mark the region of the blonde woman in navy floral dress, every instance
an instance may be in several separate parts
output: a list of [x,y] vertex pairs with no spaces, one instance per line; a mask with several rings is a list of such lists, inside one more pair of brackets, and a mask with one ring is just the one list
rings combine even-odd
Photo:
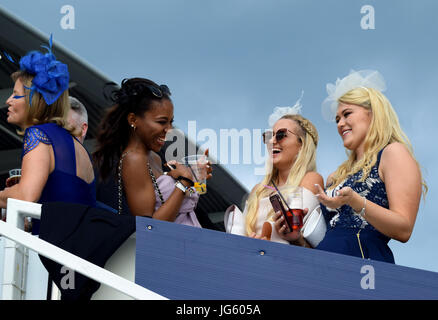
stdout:
[[383,79],[377,71],[360,71],[351,73],[346,77],[327,87],[330,96],[322,103],[327,115],[332,113],[336,122],[338,132],[342,139],[344,147],[348,150],[349,158],[333,173],[328,178],[325,192],[320,186],[318,195],[328,226],[326,236],[318,246],[317,249],[355,256],[362,258],[394,263],[394,257],[388,245],[390,238],[406,243],[412,234],[422,194],[427,192],[427,187],[423,181],[421,172],[408,139],[400,127],[397,115],[386,97],[380,92],[386,89]]

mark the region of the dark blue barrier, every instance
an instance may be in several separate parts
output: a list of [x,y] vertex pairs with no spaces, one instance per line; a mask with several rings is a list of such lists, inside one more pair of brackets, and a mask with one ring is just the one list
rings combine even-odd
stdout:
[[400,266],[327,252],[242,237],[205,229],[201,229],[145,218],[137,218],[136,283],[171,299],[198,300],[231,300],[238,299],[257,300],[280,299],[438,299],[438,273]]

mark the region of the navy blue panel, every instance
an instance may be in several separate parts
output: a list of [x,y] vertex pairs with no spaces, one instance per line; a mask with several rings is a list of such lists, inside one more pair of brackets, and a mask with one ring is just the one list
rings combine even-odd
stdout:
[[[222,300],[235,299],[262,300],[271,299],[438,299],[438,273],[421,270],[327,252],[232,235],[212,230],[202,229],[139,217],[137,223],[136,283],[171,299],[218,299]],[[369,264],[374,270],[374,289],[363,289],[360,283],[371,284],[367,279],[372,275],[367,271],[361,274],[361,268]]]

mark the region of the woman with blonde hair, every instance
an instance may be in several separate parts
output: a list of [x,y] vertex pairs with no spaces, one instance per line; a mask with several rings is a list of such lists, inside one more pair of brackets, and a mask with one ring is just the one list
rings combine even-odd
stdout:
[[[0,207],[5,208],[7,204],[7,199],[12,198],[41,203],[48,202],[64,202],[77,203],[94,206],[96,205],[94,174],[90,156],[80,142],[73,136],[77,133],[67,123],[67,115],[70,108],[68,88],[69,82],[68,66],[57,60],[52,52],[52,37],[46,53],[33,51],[22,57],[19,63],[20,70],[12,74],[11,79],[15,82],[13,92],[6,102],[8,106],[8,123],[18,126],[18,133],[24,135],[23,144],[21,180],[13,186],[8,180],[6,189],[0,192]],[[34,233],[38,232],[34,226]]]
[[272,194],[276,193],[276,186],[285,199],[298,187],[302,187],[303,197],[303,206],[310,212],[319,204],[315,194],[317,190],[314,184],[323,185],[323,179],[316,171],[316,148],[318,141],[318,134],[316,129],[310,121],[299,114],[301,107],[298,101],[294,108],[276,108],[269,120],[272,131],[265,132],[264,141],[267,145],[269,157],[266,165],[267,173],[262,182],[254,187],[249,196],[245,210],[245,223],[246,235],[251,237],[265,239],[283,243],[291,243],[303,246],[307,245],[300,232],[296,230],[285,234],[285,229],[279,234],[275,228],[274,222],[278,219],[269,199]]
[[384,79],[377,71],[363,70],[356,72],[352,71],[348,76],[327,87],[329,95],[323,103],[323,112],[336,120],[338,132],[348,153],[348,159],[343,163],[328,178],[325,192],[320,186],[318,196],[324,214],[329,223],[328,230],[318,249],[370,259],[394,263],[394,257],[388,245],[390,238],[403,242],[409,241],[416,219],[422,192],[427,193],[427,187],[423,181],[420,168],[413,154],[411,144],[401,128],[396,114],[389,101],[381,92],[386,89]]

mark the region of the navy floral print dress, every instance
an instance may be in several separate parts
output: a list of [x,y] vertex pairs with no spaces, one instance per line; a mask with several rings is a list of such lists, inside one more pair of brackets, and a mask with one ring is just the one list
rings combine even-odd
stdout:
[[[346,205],[336,209],[331,209],[321,204],[321,208],[327,224],[327,232],[324,238],[316,248],[322,250],[359,257],[366,259],[376,260],[391,263],[395,263],[393,254],[388,245],[390,238],[381,233],[359,215],[354,213],[353,209],[350,206]],[[385,185],[379,176],[378,170],[383,149],[378,154],[376,163],[372,168],[369,175],[363,182],[359,182],[362,176],[362,170],[348,177],[342,182],[334,188],[326,191],[326,195],[333,196],[341,188],[349,186],[360,195],[369,201],[388,209],[389,207]]]

